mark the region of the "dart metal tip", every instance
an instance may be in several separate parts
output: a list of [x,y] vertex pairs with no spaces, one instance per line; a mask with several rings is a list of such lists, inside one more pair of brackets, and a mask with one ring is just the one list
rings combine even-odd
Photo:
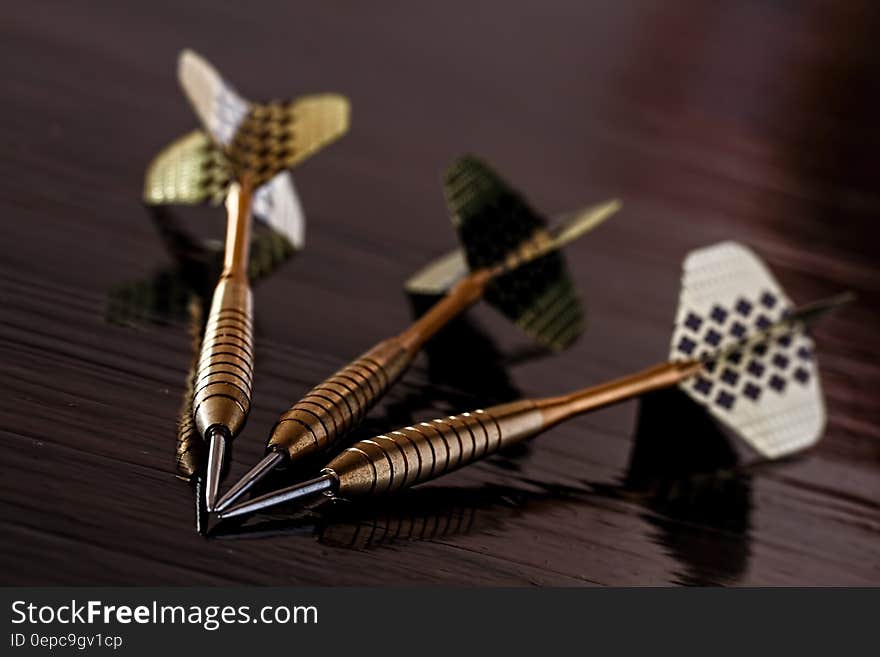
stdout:
[[300,498],[315,495],[319,493],[334,490],[337,485],[337,479],[335,475],[327,473],[318,477],[253,499],[230,508],[218,514],[219,520],[225,520],[258,511]]
[[206,479],[204,489],[205,504],[208,512],[213,512],[216,504],[219,486],[224,467],[228,434],[223,428],[214,427],[210,432],[208,459]]
[[214,512],[221,512],[228,508],[249,490],[266,476],[270,472],[284,461],[286,457],[285,453],[278,451],[273,451],[265,456],[260,462],[249,471],[224,494],[216,504],[213,509]]

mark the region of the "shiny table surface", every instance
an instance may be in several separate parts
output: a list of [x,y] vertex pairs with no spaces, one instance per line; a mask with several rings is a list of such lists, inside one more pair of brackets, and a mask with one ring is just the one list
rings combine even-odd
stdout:
[[[877,256],[880,65],[875,46],[880,9],[872,2],[687,2],[373,3],[342,8],[334,3],[248,3],[249,10],[191,2],[107,3],[87,9],[56,1],[6,8],[0,43],[3,65],[0,294],[0,385],[0,584],[57,584],[848,585],[880,584],[880,444]],[[332,89],[353,99],[352,133],[294,173],[308,219],[306,248],[255,287],[257,357],[254,411],[233,452],[232,477],[256,461],[277,415],[327,374],[410,321],[402,283],[414,270],[455,245],[438,180],[444,167],[463,152],[483,156],[548,215],[617,195],[626,203],[619,216],[569,249],[566,257],[588,307],[589,326],[582,338],[562,356],[543,353],[487,307],[476,308],[433,347],[370,415],[359,436],[524,395],[552,394],[603,381],[665,357],[682,259],[691,248],[729,238],[746,242],[763,256],[796,301],[854,289],[860,300],[816,329],[829,415],[826,436],[810,453],[775,464],[753,463],[742,449],[693,419],[674,394],[632,402],[571,421],[523,447],[388,501],[318,513],[277,513],[228,536],[205,539],[194,532],[191,489],[174,477],[174,431],[192,349],[183,318],[160,293],[143,315],[119,323],[107,310],[113,291],[134,281],[175,280],[174,267],[140,199],[143,171],[154,152],[196,123],[175,79],[176,52],[187,45],[206,55],[248,97],[261,98]],[[190,217],[207,236],[222,236],[221,209]]]

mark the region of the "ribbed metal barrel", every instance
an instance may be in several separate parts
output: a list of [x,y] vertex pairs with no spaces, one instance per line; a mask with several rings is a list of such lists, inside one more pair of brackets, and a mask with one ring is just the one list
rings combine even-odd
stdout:
[[497,451],[504,447],[529,437],[540,431],[543,425],[542,414],[529,399],[422,423],[356,443],[345,450],[330,462],[325,470],[333,473],[338,480],[338,494],[343,497],[386,493],[433,479]]
[[338,440],[361,422],[368,411],[408,366],[410,358],[398,339],[393,338],[380,343],[315,387],[285,413],[281,417],[273,429],[269,442],[269,448],[286,451],[292,460],[300,459],[328,449]]
[[252,297],[250,288],[247,282],[235,279],[222,279],[215,290],[201,348],[193,397],[193,415],[197,428],[203,437],[208,429],[216,425],[227,427],[234,438],[243,427],[251,407],[254,354],[252,334]]

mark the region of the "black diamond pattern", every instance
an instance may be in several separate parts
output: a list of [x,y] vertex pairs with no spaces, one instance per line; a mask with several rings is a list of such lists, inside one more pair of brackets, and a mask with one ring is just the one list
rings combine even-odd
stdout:
[[760,301],[763,306],[771,310],[776,304],[777,300],[775,296],[769,292],[765,292],[761,297]]
[[698,316],[694,312],[690,312],[684,323],[688,328],[695,332],[702,326],[703,320]]
[[710,345],[714,347],[720,343],[722,338],[721,334],[714,330],[715,329],[711,329],[704,335],[704,340]]
[[774,374],[770,380],[770,386],[779,393],[783,392],[786,386],[786,382],[783,378],[778,375]]
[[692,354],[697,345],[694,341],[687,337],[682,337],[678,345],[678,350],[688,355]]
[[728,316],[728,312],[721,307],[717,305],[712,308],[710,316],[716,323],[720,324],[724,323]]
[[733,407],[735,402],[735,397],[727,391],[721,391],[716,398],[716,403],[726,409],[730,411]]
[[736,304],[735,308],[738,313],[744,317],[746,317],[752,312],[753,305],[744,299],[740,299]]
[[707,379],[703,377],[698,377],[693,387],[696,390],[704,395],[708,395],[711,391],[713,387],[712,382]]
[[[727,354],[723,360],[723,370],[717,375],[718,361],[707,361],[704,365],[705,376],[696,377],[691,388],[721,408],[731,412],[740,394],[757,403],[768,386],[778,394],[784,394],[791,377],[802,385],[806,385],[811,377],[809,365],[800,365],[813,359],[811,349],[789,334],[777,338]],[[755,302],[744,298],[738,299],[732,310],[718,305],[713,306],[707,317],[694,312],[688,312],[682,325],[691,332],[681,337],[675,348],[692,359],[696,353],[702,359],[713,353],[723,341],[725,335],[740,340],[748,338],[749,330],[743,318],[753,317],[752,322],[756,330],[767,330],[779,315],[786,311],[780,307],[780,298],[767,290]],[[769,380],[763,378],[769,366],[773,366]],[[708,322],[712,324],[702,333],[698,333]],[[747,353],[749,357],[746,365],[740,366]],[[797,367],[791,366],[794,358],[798,359]],[[793,344],[796,350],[785,353]],[[706,378],[714,373],[718,379]],[[763,311],[755,314],[756,307]]]
[[743,391],[744,395],[754,401],[758,400],[761,394],[762,389],[758,386],[752,383],[747,383]]
[[752,360],[749,364],[747,368],[748,373],[754,377],[759,378],[764,374],[765,368],[761,362],[757,360]]
[[732,386],[736,385],[739,379],[739,375],[733,369],[729,368],[725,368],[721,375],[721,379],[726,383]]

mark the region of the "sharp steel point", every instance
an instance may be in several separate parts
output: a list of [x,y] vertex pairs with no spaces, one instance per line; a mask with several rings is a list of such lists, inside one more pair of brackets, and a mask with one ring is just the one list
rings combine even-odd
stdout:
[[318,477],[256,498],[232,507],[218,515],[223,520],[254,512],[293,500],[332,490],[336,484],[336,477],[331,474],[325,474]]
[[213,512],[221,512],[228,508],[237,500],[283,461],[285,460],[286,456],[283,452],[278,451],[274,451],[267,455],[255,466],[249,471],[224,494],[214,507]]
[[211,432],[208,457],[207,472],[205,484],[205,501],[208,512],[213,512],[215,507],[220,480],[222,475],[226,450],[226,437],[225,433],[222,429],[214,428]]

